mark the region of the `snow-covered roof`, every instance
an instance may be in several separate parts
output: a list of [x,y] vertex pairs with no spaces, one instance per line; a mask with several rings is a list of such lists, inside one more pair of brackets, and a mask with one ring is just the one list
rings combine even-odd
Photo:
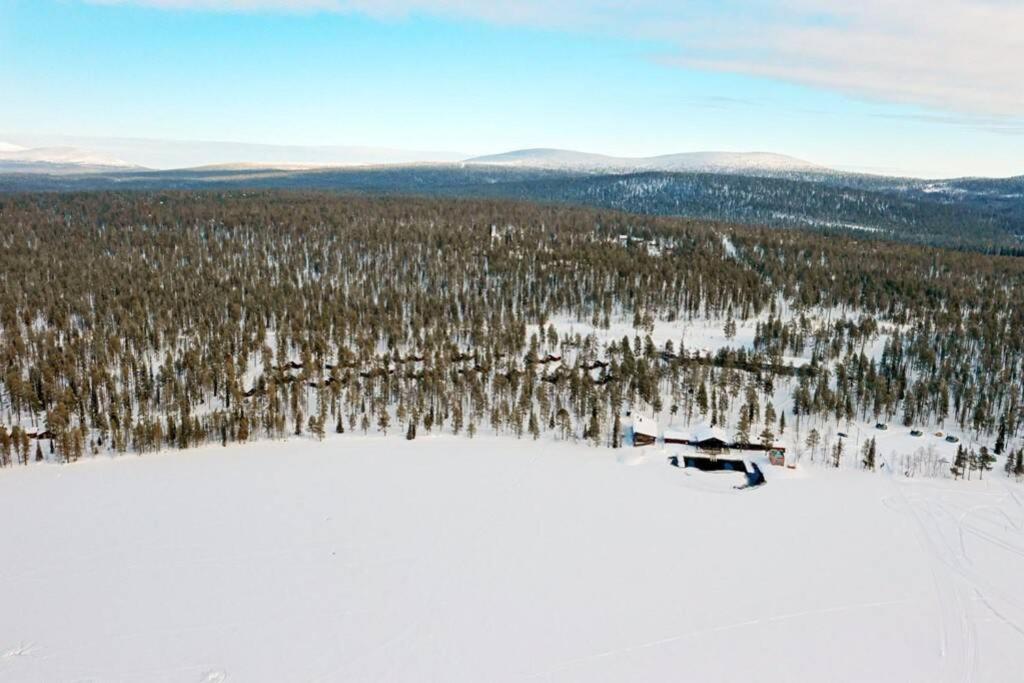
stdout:
[[689,441],[691,437],[689,433],[679,430],[670,428],[665,430],[664,437],[666,440]]
[[636,414],[633,419],[633,428],[634,432],[655,437],[657,436],[657,425],[655,421],[642,415]]
[[701,425],[694,430],[691,437],[691,440],[698,443],[712,439],[716,439],[726,443],[730,441],[729,437],[723,430],[718,427],[713,427],[706,425]]

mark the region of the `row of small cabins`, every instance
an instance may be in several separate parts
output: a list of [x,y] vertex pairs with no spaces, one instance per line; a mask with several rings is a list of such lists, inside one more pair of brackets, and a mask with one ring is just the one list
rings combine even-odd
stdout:
[[[784,465],[786,447],[779,445],[773,445],[767,449],[763,443],[741,443],[729,438],[725,432],[717,427],[702,425],[689,433],[666,428],[662,436],[663,443],[667,445],[685,445],[695,447],[700,451],[713,455],[725,453],[730,449],[756,451],[768,451],[771,464]],[[633,419],[633,445],[637,447],[655,444],[658,440],[658,429],[655,420],[637,414]]]

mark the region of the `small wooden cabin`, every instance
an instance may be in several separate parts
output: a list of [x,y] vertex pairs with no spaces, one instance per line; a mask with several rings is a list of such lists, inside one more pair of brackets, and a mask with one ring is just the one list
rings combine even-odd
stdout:
[[686,433],[671,429],[666,429],[664,433],[664,443],[667,445],[671,444],[682,445],[690,445],[690,436]]
[[732,443],[724,431],[717,427],[713,427],[704,425],[695,430],[691,437],[690,444],[697,447],[700,450],[712,453],[717,453],[725,451]]
[[657,425],[652,419],[639,415],[635,415],[633,421],[633,446],[644,446],[654,444],[657,439]]

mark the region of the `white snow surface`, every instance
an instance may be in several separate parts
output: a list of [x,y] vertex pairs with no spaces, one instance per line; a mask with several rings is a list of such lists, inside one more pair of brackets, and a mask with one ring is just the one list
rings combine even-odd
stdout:
[[14,145],[0,147],[0,161],[94,166],[117,167],[131,167],[129,163],[101,153],[69,146],[31,148],[27,149]]
[[769,483],[747,492],[732,489],[736,475],[691,472],[666,465],[671,448],[608,449],[501,437],[367,437],[342,435],[320,443],[305,439],[81,461],[72,465],[36,465],[0,471],[0,681],[36,681],[1002,681],[1019,680],[1024,606],[1018,587],[1024,564],[1024,490],[995,471],[983,481],[961,482],[811,467],[790,470],[762,465]]
[[710,151],[669,154],[647,157],[619,157],[562,149],[539,148],[518,150],[468,159],[465,163],[542,168],[624,172],[647,171],[706,171],[713,172],[746,171],[822,171],[826,169],[806,161],[786,155],[768,152],[732,152]]

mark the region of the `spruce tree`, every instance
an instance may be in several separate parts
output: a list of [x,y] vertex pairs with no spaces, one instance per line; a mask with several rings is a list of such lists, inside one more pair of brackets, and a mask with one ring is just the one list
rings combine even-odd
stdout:
[[862,464],[865,469],[875,470],[876,460],[876,440],[874,436],[868,441],[863,444],[863,453]]
[[811,451],[811,457],[813,462],[817,447],[820,443],[820,435],[816,428],[812,428],[808,433],[805,444]]
[[11,446],[12,440],[5,425],[0,425],[0,467],[11,466]]
[[965,476],[967,463],[966,454],[963,445],[958,445],[954,461],[950,469],[955,479],[962,478]]
[[590,421],[588,427],[590,438],[594,445],[600,445],[601,441],[601,425],[597,408],[592,408]]
[[748,444],[751,442],[750,433],[750,422],[748,410],[741,409],[735,435],[733,436],[738,444]]
[[979,478],[983,478],[984,472],[991,471],[993,464],[996,459],[994,455],[990,453],[986,446],[982,446],[979,451],[978,460]]

